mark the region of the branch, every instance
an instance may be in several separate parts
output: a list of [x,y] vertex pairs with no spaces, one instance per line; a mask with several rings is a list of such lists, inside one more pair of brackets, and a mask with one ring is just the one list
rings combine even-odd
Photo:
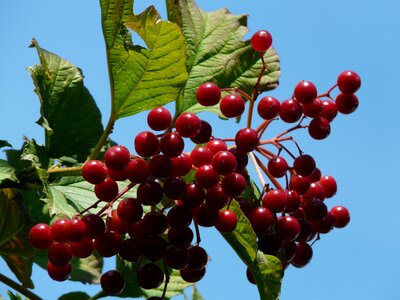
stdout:
[[10,287],[16,291],[27,297],[28,299],[33,300],[43,300],[43,299],[29,290],[25,288],[18,283],[9,278],[4,275],[0,273],[0,282],[2,282]]

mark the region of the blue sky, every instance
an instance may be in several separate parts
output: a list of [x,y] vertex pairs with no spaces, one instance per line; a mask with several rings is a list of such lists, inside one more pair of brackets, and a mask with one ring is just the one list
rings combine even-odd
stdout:
[[[329,1],[306,0],[258,1],[198,0],[198,5],[207,11],[227,6],[233,14],[249,14],[249,28],[251,32],[266,28],[272,33],[275,47],[280,57],[282,73],[279,88],[269,94],[282,100],[289,98],[296,83],[302,79],[311,80],[322,90],[328,90],[340,72],[347,69],[355,70],[362,77],[362,86],[358,94],[360,106],[354,114],[346,116],[341,115],[333,122],[331,135],[324,141],[313,141],[303,133],[297,135],[304,151],[314,155],[320,168],[337,179],[339,187],[337,195],[328,201],[328,206],[343,204],[349,208],[353,220],[346,229],[332,231],[314,245],[314,256],[310,264],[302,269],[288,268],[283,280],[281,300],[379,299],[392,300],[400,299],[398,279],[400,241],[398,231],[400,224],[398,213],[400,206],[398,186],[400,161],[398,156],[399,150],[398,117],[400,113],[398,90],[400,79],[400,44],[397,37],[400,26],[400,1],[345,0]],[[98,1],[81,1],[22,0],[0,2],[0,29],[2,38],[0,52],[0,139],[6,139],[16,148],[21,147],[23,135],[43,143],[42,129],[34,123],[39,117],[39,102],[33,91],[33,86],[26,68],[38,61],[35,51],[27,47],[32,37],[36,38],[43,47],[71,61],[83,70],[86,84],[100,107],[105,124],[110,110],[107,70],[104,45],[102,38]],[[205,278],[197,285],[206,300],[223,299],[258,299],[257,289],[246,282],[244,272],[245,268],[215,230],[203,230],[203,245],[212,257]],[[37,293],[47,299],[55,299],[64,292],[78,289],[93,294],[100,288],[70,283],[55,283],[48,279],[44,271],[35,268],[33,278],[37,287]],[[133,118],[125,118],[118,123],[111,138],[130,147],[134,136],[139,130]],[[233,132],[242,126],[220,121],[216,127],[216,132],[222,134],[229,130]],[[159,10],[165,16],[163,1],[151,1]],[[149,1],[136,1],[136,12],[141,11]],[[0,261],[0,272],[11,276],[3,261]],[[5,295],[6,287],[0,283],[0,295]],[[137,120],[144,123],[144,115],[140,114]],[[113,268],[109,262],[105,268]]]

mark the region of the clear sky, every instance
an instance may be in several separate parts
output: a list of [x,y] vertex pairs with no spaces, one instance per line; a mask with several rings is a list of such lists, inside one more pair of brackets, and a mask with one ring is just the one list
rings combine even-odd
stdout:
[[[298,138],[304,151],[314,155],[320,168],[337,179],[339,190],[336,196],[329,200],[328,206],[343,204],[349,208],[353,220],[346,229],[332,231],[314,245],[314,256],[310,264],[303,269],[287,268],[282,287],[282,300],[356,300],[395,300],[400,299],[399,278],[400,219],[398,215],[400,204],[398,184],[400,161],[399,130],[398,120],[400,109],[398,88],[400,81],[400,44],[397,39],[400,26],[400,2],[396,0],[325,0],[238,1],[218,0],[198,0],[198,5],[207,11],[226,6],[235,14],[249,14],[249,28],[252,33],[260,29],[268,29],[274,37],[274,45],[280,56],[282,73],[279,88],[269,93],[282,100],[290,97],[296,83],[301,79],[312,80],[320,90],[327,90],[335,81],[338,74],[345,69],[355,70],[362,78],[362,87],[358,93],[361,105],[354,114],[346,116],[341,115],[333,122],[331,135],[324,141],[313,141],[301,132]],[[17,1],[0,1],[0,139],[8,140],[15,148],[21,147],[23,135],[43,143],[42,129],[34,123],[39,117],[39,102],[33,91],[33,86],[26,68],[38,61],[35,50],[27,48],[32,37],[36,38],[42,47],[68,59],[83,70],[86,84],[103,112],[103,123],[107,120],[110,108],[106,59],[100,24],[99,1],[63,0],[39,0],[35,1],[21,0]],[[259,299],[256,287],[248,284],[244,274],[245,268],[215,230],[202,230],[203,245],[212,257],[205,278],[197,285],[206,300],[227,299]],[[61,283],[52,282],[42,270],[35,268],[33,275],[37,293],[46,299],[56,299],[64,292],[81,290],[93,295],[100,288],[65,282]],[[111,138],[132,148],[132,139],[140,129],[131,117],[118,122]],[[134,11],[139,12],[149,3],[154,4],[165,17],[164,1],[138,1]],[[232,129],[231,135],[242,126],[220,121],[215,131],[222,134]],[[4,262],[0,260],[0,272],[11,276]],[[5,296],[7,288],[0,283],[0,295]],[[111,262],[106,264],[106,269],[112,268]],[[143,114],[138,121],[143,122]]]

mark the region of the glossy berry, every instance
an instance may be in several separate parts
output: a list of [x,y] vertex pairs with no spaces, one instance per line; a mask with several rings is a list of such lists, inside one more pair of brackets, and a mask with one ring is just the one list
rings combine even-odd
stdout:
[[268,120],[275,118],[279,114],[280,108],[280,101],[275,98],[270,96],[266,96],[266,97],[261,98],[259,102],[258,101],[257,111],[261,118]]
[[204,146],[209,149],[210,149],[213,154],[213,155],[220,151],[224,151],[228,150],[228,147],[224,141],[217,139],[212,139]]
[[218,221],[219,215],[219,211],[212,207],[209,207],[207,204],[203,203],[193,211],[193,217],[196,223],[201,226],[206,227],[210,227],[215,226]]
[[303,114],[308,117],[314,118],[320,116],[320,115],[322,111],[322,103],[321,99],[317,98],[315,98],[308,104],[303,104],[302,107]]
[[330,123],[327,119],[320,117],[314,119],[310,122],[308,127],[308,131],[311,137],[317,140],[321,140],[324,139],[329,136],[331,130]]
[[336,116],[338,112],[337,106],[336,106],[335,102],[329,100],[325,100],[323,101],[322,102],[322,109],[320,115],[320,117],[322,117],[326,119],[330,122],[332,122]]
[[225,117],[230,118],[239,117],[244,112],[245,108],[245,103],[243,99],[240,95],[234,94],[229,94],[221,99],[219,106],[222,113]]
[[50,245],[47,255],[48,253],[48,258],[52,265],[56,267],[62,267],[66,265],[71,261],[72,257],[72,253],[70,247],[70,245],[66,243],[61,243],[55,242]]
[[319,233],[325,234],[330,232],[333,229],[334,225],[334,217],[332,213],[328,211],[328,212],[324,219],[318,222],[316,222],[312,223],[313,230],[314,230]]
[[286,207],[288,203],[287,195],[285,191],[277,189],[272,189],[265,194],[263,198],[263,202],[262,205],[267,208],[272,212],[275,213],[282,212]]
[[357,96],[353,94],[346,94],[342,93],[337,96],[335,100],[336,106],[339,112],[343,114],[349,114],[353,112],[358,108],[359,102]]
[[253,228],[255,232],[263,233],[267,232],[274,223],[275,217],[275,215],[267,208],[261,206],[252,209],[249,216],[249,219]]
[[90,256],[92,253],[94,249],[94,244],[92,239],[88,238],[84,238],[79,242],[71,242],[70,245],[71,252],[74,257],[82,258],[86,258]]
[[116,270],[111,270],[106,272],[101,276],[101,277],[100,281],[102,289],[105,294],[112,295],[117,295],[121,293],[124,290],[125,286],[125,280],[121,272],[120,272]]
[[136,152],[139,156],[146,157],[150,157],[154,155],[159,153],[159,141],[157,137],[154,133],[148,131],[144,131],[137,134],[134,140],[134,145]]
[[199,86],[196,91],[196,98],[197,102],[204,106],[212,106],[218,104],[220,100],[221,96],[221,92],[219,88],[216,84],[210,82],[206,82]]
[[258,146],[259,142],[258,132],[251,128],[243,128],[245,129],[241,129],[236,133],[235,140],[236,147],[240,150],[244,152],[251,152]]
[[113,210],[111,213],[111,218],[108,218],[107,229],[109,231],[114,231],[121,235],[127,233],[129,228],[129,223],[127,223],[120,219],[117,213],[117,210]]
[[105,152],[104,157],[104,162],[108,169],[110,169],[116,171],[120,171],[124,169],[125,169],[129,162],[130,158],[130,154],[129,150],[125,147],[116,145],[111,147]]
[[310,178],[306,176],[296,175],[298,174],[294,174],[290,177],[289,188],[295,191],[300,195],[306,193],[310,186],[311,182]]
[[268,50],[271,47],[272,43],[272,37],[270,33],[268,31],[264,30],[260,30],[253,34],[251,38],[251,44],[254,50],[258,52],[264,52]]
[[119,252],[121,245],[122,240],[121,239],[120,234],[114,231],[107,231],[101,235],[94,240],[94,244],[95,248],[98,253],[99,254],[104,257],[111,257],[115,255]]
[[201,120],[201,125],[200,132],[195,136],[191,138],[191,141],[196,144],[201,144],[206,143],[210,140],[212,133],[212,128],[210,124],[206,121],[205,120]]
[[287,205],[285,209],[284,208],[284,212],[288,213],[292,213],[296,211],[300,206],[300,199],[299,195],[296,191],[292,190],[285,190],[285,191],[287,198]]
[[187,281],[185,282],[194,283],[200,281],[204,276],[206,272],[206,268],[201,269],[197,270],[198,269],[192,269],[188,267],[185,268],[180,270],[180,274],[183,280]]
[[305,215],[305,219],[310,222],[314,222],[323,220],[325,217],[327,213],[327,207],[323,201],[315,198],[310,199],[306,198],[305,198],[302,204],[302,207]]
[[235,147],[234,148],[230,148],[229,151],[235,156],[237,164],[236,168],[237,170],[241,170],[245,168],[247,166],[248,162],[248,156],[246,152],[240,150]]
[[61,267],[57,267],[55,266],[49,261],[47,264],[47,270],[48,274],[53,280],[62,282],[68,279],[71,273],[72,269],[72,265],[69,263]]
[[311,183],[309,188],[306,193],[301,196],[304,198],[316,198],[320,200],[324,200],[326,196],[325,195],[325,191],[322,185],[317,181],[318,182],[313,182]]
[[347,208],[346,208],[342,206],[335,206],[331,208],[330,211],[334,218],[334,227],[338,228],[342,228],[346,226],[350,221],[350,214]]
[[279,156],[275,156],[268,161],[267,168],[271,175],[276,178],[280,178],[284,176],[288,170],[289,168],[289,166],[287,162],[283,157]]
[[144,230],[150,233],[149,234],[154,236],[159,235],[165,232],[168,226],[167,219],[163,212],[151,211],[147,213],[146,213],[142,220],[144,224],[144,226],[148,228]]
[[82,175],[84,179],[90,183],[95,184],[100,183],[106,179],[107,175],[107,169],[105,165],[102,161],[98,160],[88,160],[82,167]]
[[176,120],[175,124],[177,132],[183,137],[192,138],[196,136],[200,132],[201,128],[201,121],[199,117],[192,113],[191,113],[185,112],[187,113],[182,113]]
[[172,159],[173,169],[173,175],[176,176],[183,176],[185,175],[191,170],[192,166],[192,161],[189,155],[185,153],[183,153],[177,157],[173,157]]
[[147,116],[147,122],[149,126],[152,130],[159,131],[168,129],[171,126],[172,122],[172,118],[171,114],[168,109],[167,109],[163,107],[156,107],[149,112]]
[[186,184],[185,180],[181,177],[170,177],[166,178],[164,183],[163,188],[164,193],[168,198],[178,200],[176,199],[181,199],[184,195],[186,191]]
[[183,226],[181,227],[173,227],[169,228],[167,235],[168,239],[169,242],[176,247],[185,248],[189,247],[194,237],[193,232],[189,227],[185,227]]
[[195,177],[196,183],[202,187],[208,189],[214,187],[219,181],[219,176],[212,165],[210,164],[206,164],[201,166],[196,170]]
[[312,102],[317,96],[317,90],[315,86],[312,82],[303,80],[296,85],[294,92],[294,95],[297,101],[301,103],[302,104],[308,104]]
[[142,183],[146,181],[150,175],[151,174],[149,165],[148,164],[144,159],[140,158],[135,158],[131,160],[130,161],[124,172],[126,176],[131,182],[138,183]]
[[237,218],[236,214],[232,211],[228,210],[222,210],[220,211],[219,212],[219,216],[218,221],[215,226],[220,232],[225,232],[223,233],[231,232],[235,229],[238,221]]
[[336,194],[337,190],[337,185],[336,181],[332,176],[326,175],[322,177],[321,178],[319,181],[320,185],[323,187],[324,193],[326,198],[330,198]]
[[29,240],[32,246],[38,249],[47,249],[52,244],[53,240],[52,234],[51,231],[51,227],[48,225],[43,223],[39,223],[34,226],[30,229],[29,236]]
[[96,184],[94,187],[95,194],[98,199],[102,201],[109,202],[113,200],[117,195],[119,190],[118,185],[115,180],[114,180],[110,178],[106,178],[103,182]]
[[54,241],[61,242],[68,242],[68,238],[66,234],[65,233],[65,225],[68,220],[63,218],[55,221],[51,224],[51,234]]
[[194,148],[190,154],[191,161],[192,163],[195,167],[199,167],[206,164],[210,164],[212,160],[213,156],[213,152],[208,148],[206,147],[201,146]]
[[192,208],[200,206],[204,201],[205,195],[204,189],[199,185],[194,183],[190,184],[188,184],[187,183],[185,196],[181,199],[184,205]]
[[208,206],[213,208],[217,210],[221,209],[228,203],[229,197],[224,193],[223,189],[219,186],[214,187],[208,190],[205,196],[205,202]]
[[173,172],[173,165],[171,157],[161,154],[157,154],[152,157],[149,163],[150,170],[152,175],[156,178],[166,178],[172,176]]
[[282,120],[287,123],[292,123],[296,122],[301,118],[302,114],[302,110],[301,106],[298,101],[297,101],[293,99],[288,99],[281,103],[279,115]]
[[164,134],[164,135],[160,140],[160,149],[162,153],[170,157],[175,157],[179,156],[182,152],[184,148],[184,141],[182,137],[176,132],[171,132]]
[[186,267],[189,263],[189,253],[187,249],[188,248],[182,248],[174,246],[170,246],[172,247],[168,248],[167,252],[165,253],[164,260],[168,267],[172,268],[173,269],[180,270]]
[[192,246],[188,248],[189,256],[189,261],[188,268],[192,269],[197,270],[203,269],[207,264],[208,260],[208,255],[205,249],[200,246]]
[[155,205],[159,203],[162,199],[163,195],[163,190],[161,186],[158,182],[152,180],[148,180],[147,182],[140,184],[137,190],[137,198],[142,205]]
[[237,166],[236,156],[229,151],[218,151],[213,157],[211,162],[214,169],[217,173],[221,175],[225,175],[229,174],[233,172]]
[[89,214],[82,217],[82,221],[86,224],[86,236],[93,239],[99,236],[104,233],[105,229],[105,224],[102,218],[96,214]]
[[169,210],[167,215],[167,219],[169,226],[174,227],[185,227],[189,226],[192,221],[192,214],[189,208],[183,205],[175,205]]
[[164,279],[164,274],[160,268],[156,265],[152,263],[148,263],[143,266],[137,271],[137,280],[139,285],[144,289],[153,289],[159,287],[162,283]]
[[315,161],[313,157],[307,154],[303,154],[297,157],[296,157],[293,163],[293,167],[296,174],[303,176],[309,176],[314,170],[316,166],[316,165]]
[[118,203],[117,210],[117,214],[120,219],[124,222],[129,223],[134,223],[140,220],[143,214],[143,209],[141,204],[137,199],[133,198],[125,198]]
[[278,218],[276,225],[276,231],[279,236],[284,240],[288,240],[293,241],[297,238],[300,232],[300,225],[296,218],[289,216],[283,216]]
[[130,262],[135,262],[139,260],[139,259],[143,254],[143,249],[142,242],[136,239],[130,238],[129,238],[122,241],[119,252],[119,256],[123,259]]
[[309,263],[312,257],[313,253],[313,251],[310,245],[305,242],[298,242],[297,245],[296,253],[291,262],[292,265],[298,268],[302,268],[303,267]]
[[247,184],[245,179],[241,174],[237,173],[232,173],[228,175],[227,175],[222,179],[221,184],[222,189],[224,193],[228,196],[233,197],[237,197],[241,195],[244,191],[246,187]]
[[341,92],[347,94],[352,94],[354,93],[360,88],[361,84],[361,79],[357,73],[353,71],[348,70],[343,72],[338,76],[337,81],[338,87]]
[[68,241],[77,242],[81,241],[81,240],[87,236],[87,227],[85,222],[78,218],[74,218],[74,219],[69,220],[65,223],[64,228],[64,233]]

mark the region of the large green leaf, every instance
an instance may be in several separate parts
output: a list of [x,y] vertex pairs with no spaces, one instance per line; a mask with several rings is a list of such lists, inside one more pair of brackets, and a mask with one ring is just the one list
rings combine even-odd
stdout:
[[7,181],[18,182],[18,178],[16,176],[14,167],[10,166],[6,160],[0,159],[0,186],[3,182]]
[[0,246],[5,243],[22,229],[24,223],[22,214],[19,207],[17,203],[14,199],[16,198],[16,193],[17,193],[15,189],[0,189]]
[[40,63],[29,68],[35,87],[35,91],[39,98],[41,105],[41,117],[38,122],[45,130],[45,134],[46,146],[49,150],[50,157],[55,158],[63,156],[73,156],[80,159],[86,158],[90,151],[96,144],[103,131],[101,123],[101,114],[93,98],[83,83],[83,76],[81,70],[66,60],[52,53],[41,48],[36,40],[32,40],[32,47],[36,47],[40,59]]
[[86,300],[90,299],[90,296],[87,294],[83,292],[71,292],[66,294],[65,294],[58,298],[58,300]]
[[[205,13],[198,7],[193,0],[167,0],[168,14],[169,19],[181,26],[187,45],[187,65],[189,72],[189,77],[182,96],[176,104],[176,110],[178,114],[189,109],[196,104],[195,93],[198,86],[207,81],[213,82],[222,88],[233,87],[239,88],[247,93],[251,93],[258,79],[262,65],[259,54],[252,49],[249,41],[243,41],[243,36],[247,30],[247,15],[234,16],[226,9],[221,9],[213,12]],[[279,59],[274,49],[270,48],[264,55],[267,68],[258,87],[259,92],[270,90],[277,86],[280,74]],[[208,110],[207,106],[202,110]]]
[[[174,23],[160,20],[159,13],[151,6],[139,15],[133,15],[133,0],[120,0],[116,1],[106,0],[101,0],[102,20],[103,30],[106,43],[112,95],[112,114],[111,119],[116,119],[132,115],[145,110],[176,100],[187,79],[186,61],[185,57],[186,49],[184,40],[180,28]],[[146,43],[147,49],[133,44],[129,29],[135,31]]]

